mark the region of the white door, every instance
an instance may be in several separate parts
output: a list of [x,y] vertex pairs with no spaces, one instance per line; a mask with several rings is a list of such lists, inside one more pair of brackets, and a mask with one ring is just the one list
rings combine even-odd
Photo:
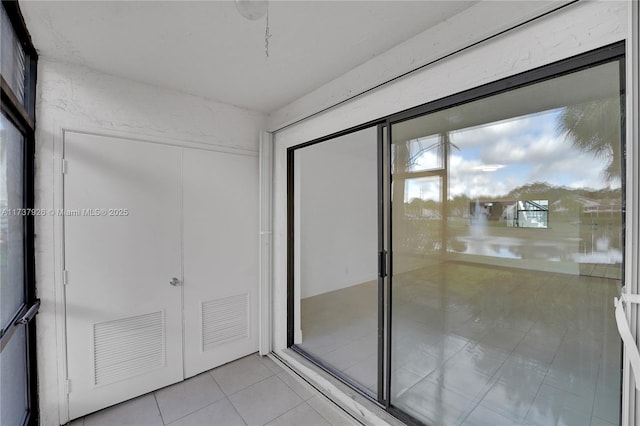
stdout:
[[258,347],[258,245],[259,241],[258,212],[258,157],[185,149],[183,178],[184,204],[184,266],[185,376],[189,377],[256,351]]
[[182,148],[76,133],[66,133],[64,142],[67,170],[64,176],[65,246],[67,338],[70,418],[75,418],[183,379],[182,320],[182,287],[169,284],[173,277],[181,281],[181,164]]

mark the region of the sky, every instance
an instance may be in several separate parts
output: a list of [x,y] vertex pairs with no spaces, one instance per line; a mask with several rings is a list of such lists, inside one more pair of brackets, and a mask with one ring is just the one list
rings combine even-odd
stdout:
[[[620,180],[606,181],[603,172],[609,162],[574,147],[570,138],[556,131],[556,124],[562,108],[548,111],[461,130],[450,133],[451,142],[460,149],[452,148],[449,167],[449,198],[464,194],[471,198],[484,197],[499,197],[520,186],[536,182],[545,182],[551,185],[572,188],[602,189],[620,187]],[[407,182],[406,201],[416,198],[440,201],[440,184],[438,178],[423,178]],[[416,169],[424,169],[437,162],[435,150],[429,150],[416,160]],[[423,141],[423,146],[429,145],[429,141]]]

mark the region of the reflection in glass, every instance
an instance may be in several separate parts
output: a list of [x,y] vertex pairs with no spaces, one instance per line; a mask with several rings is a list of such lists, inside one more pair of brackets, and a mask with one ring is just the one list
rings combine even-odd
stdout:
[[24,50],[14,30],[9,17],[3,7],[0,12],[0,46],[2,53],[2,61],[0,61],[0,72],[3,77],[20,102],[24,101],[24,91],[26,63]]
[[619,423],[620,389],[620,344],[615,325],[612,300],[621,284],[623,265],[623,229],[622,158],[619,62],[612,62],[392,125],[392,346],[391,404],[428,424],[568,424]]
[[27,372],[26,361],[27,357],[26,350],[26,339],[25,326],[21,326],[13,335],[7,344],[0,353],[0,405],[2,408],[0,411],[0,424],[5,425],[23,425],[26,417],[28,408],[27,401]]
[[18,130],[4,115],[0,115],[0,327],[7,327],[24,303],[24,249],[23,244],[24,216],[18,210],[24,208],[23,172],[22,168],[23,160],[23,137]]
[[373,392],[377,392],[378,350],[377,254],[378,242],[377,128],[373,127],[343,136],[295,151],[295,192],[296,206],[295,223],[299,256],[297,277],[300,299],[300,325],[298,347]]

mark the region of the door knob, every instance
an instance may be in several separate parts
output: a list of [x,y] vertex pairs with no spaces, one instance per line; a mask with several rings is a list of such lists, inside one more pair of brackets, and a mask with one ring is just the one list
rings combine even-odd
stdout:
[[170,285],[175,286],[177,286],[181,284],[179,279],[175,277],[174,277],[169,281]]

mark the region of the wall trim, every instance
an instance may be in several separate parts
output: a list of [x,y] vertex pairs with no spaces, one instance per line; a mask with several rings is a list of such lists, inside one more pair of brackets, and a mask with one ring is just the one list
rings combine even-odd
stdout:
[[272,242],[273,236],[273,151],[274,142],[272,134],[268,132],[260,132],[259,189],[259,229],[260,233],[259,266],[259,354],[264,356],[272,351],[272,272],[273,248]]
[[[640,16],[640,6],[638,1],[629,1],[628,6],[628,31],[626,47],[626,119],[626,175],[627,187],[626,194],[627,204],[625,241],[626,239],[625,258],[629,260],[625,269],[626,294],[638,294],[640,290],[638,282],[640,275],[640,250],[638,246],[640,242],[640,198],[637,193],[640,186],[640,160],[638,156],[639,130],[640,125],[638,115],[640,108],[639,80],[640,42],[639,30]],[[622,402],[621,425],[637,425],[640,414],[640,393],[636,390],[627,351],[623,351]],[[626,312],[632,333],[638,341],[640,321],[638,305],[630,303]]]
[[251,156],[258,156],[259,151],[216,144],[211,144],[192,141],[184,139],[178,139],[165,137],[141,135],[127,132],[110,129],[90,128],[78,129],[70,127],[63,129],[63,133],[74,133],[108,137],[115,137],[129,140],[135,142],[140,142],[167,145],[187,148],[198,149],[231,154]]

